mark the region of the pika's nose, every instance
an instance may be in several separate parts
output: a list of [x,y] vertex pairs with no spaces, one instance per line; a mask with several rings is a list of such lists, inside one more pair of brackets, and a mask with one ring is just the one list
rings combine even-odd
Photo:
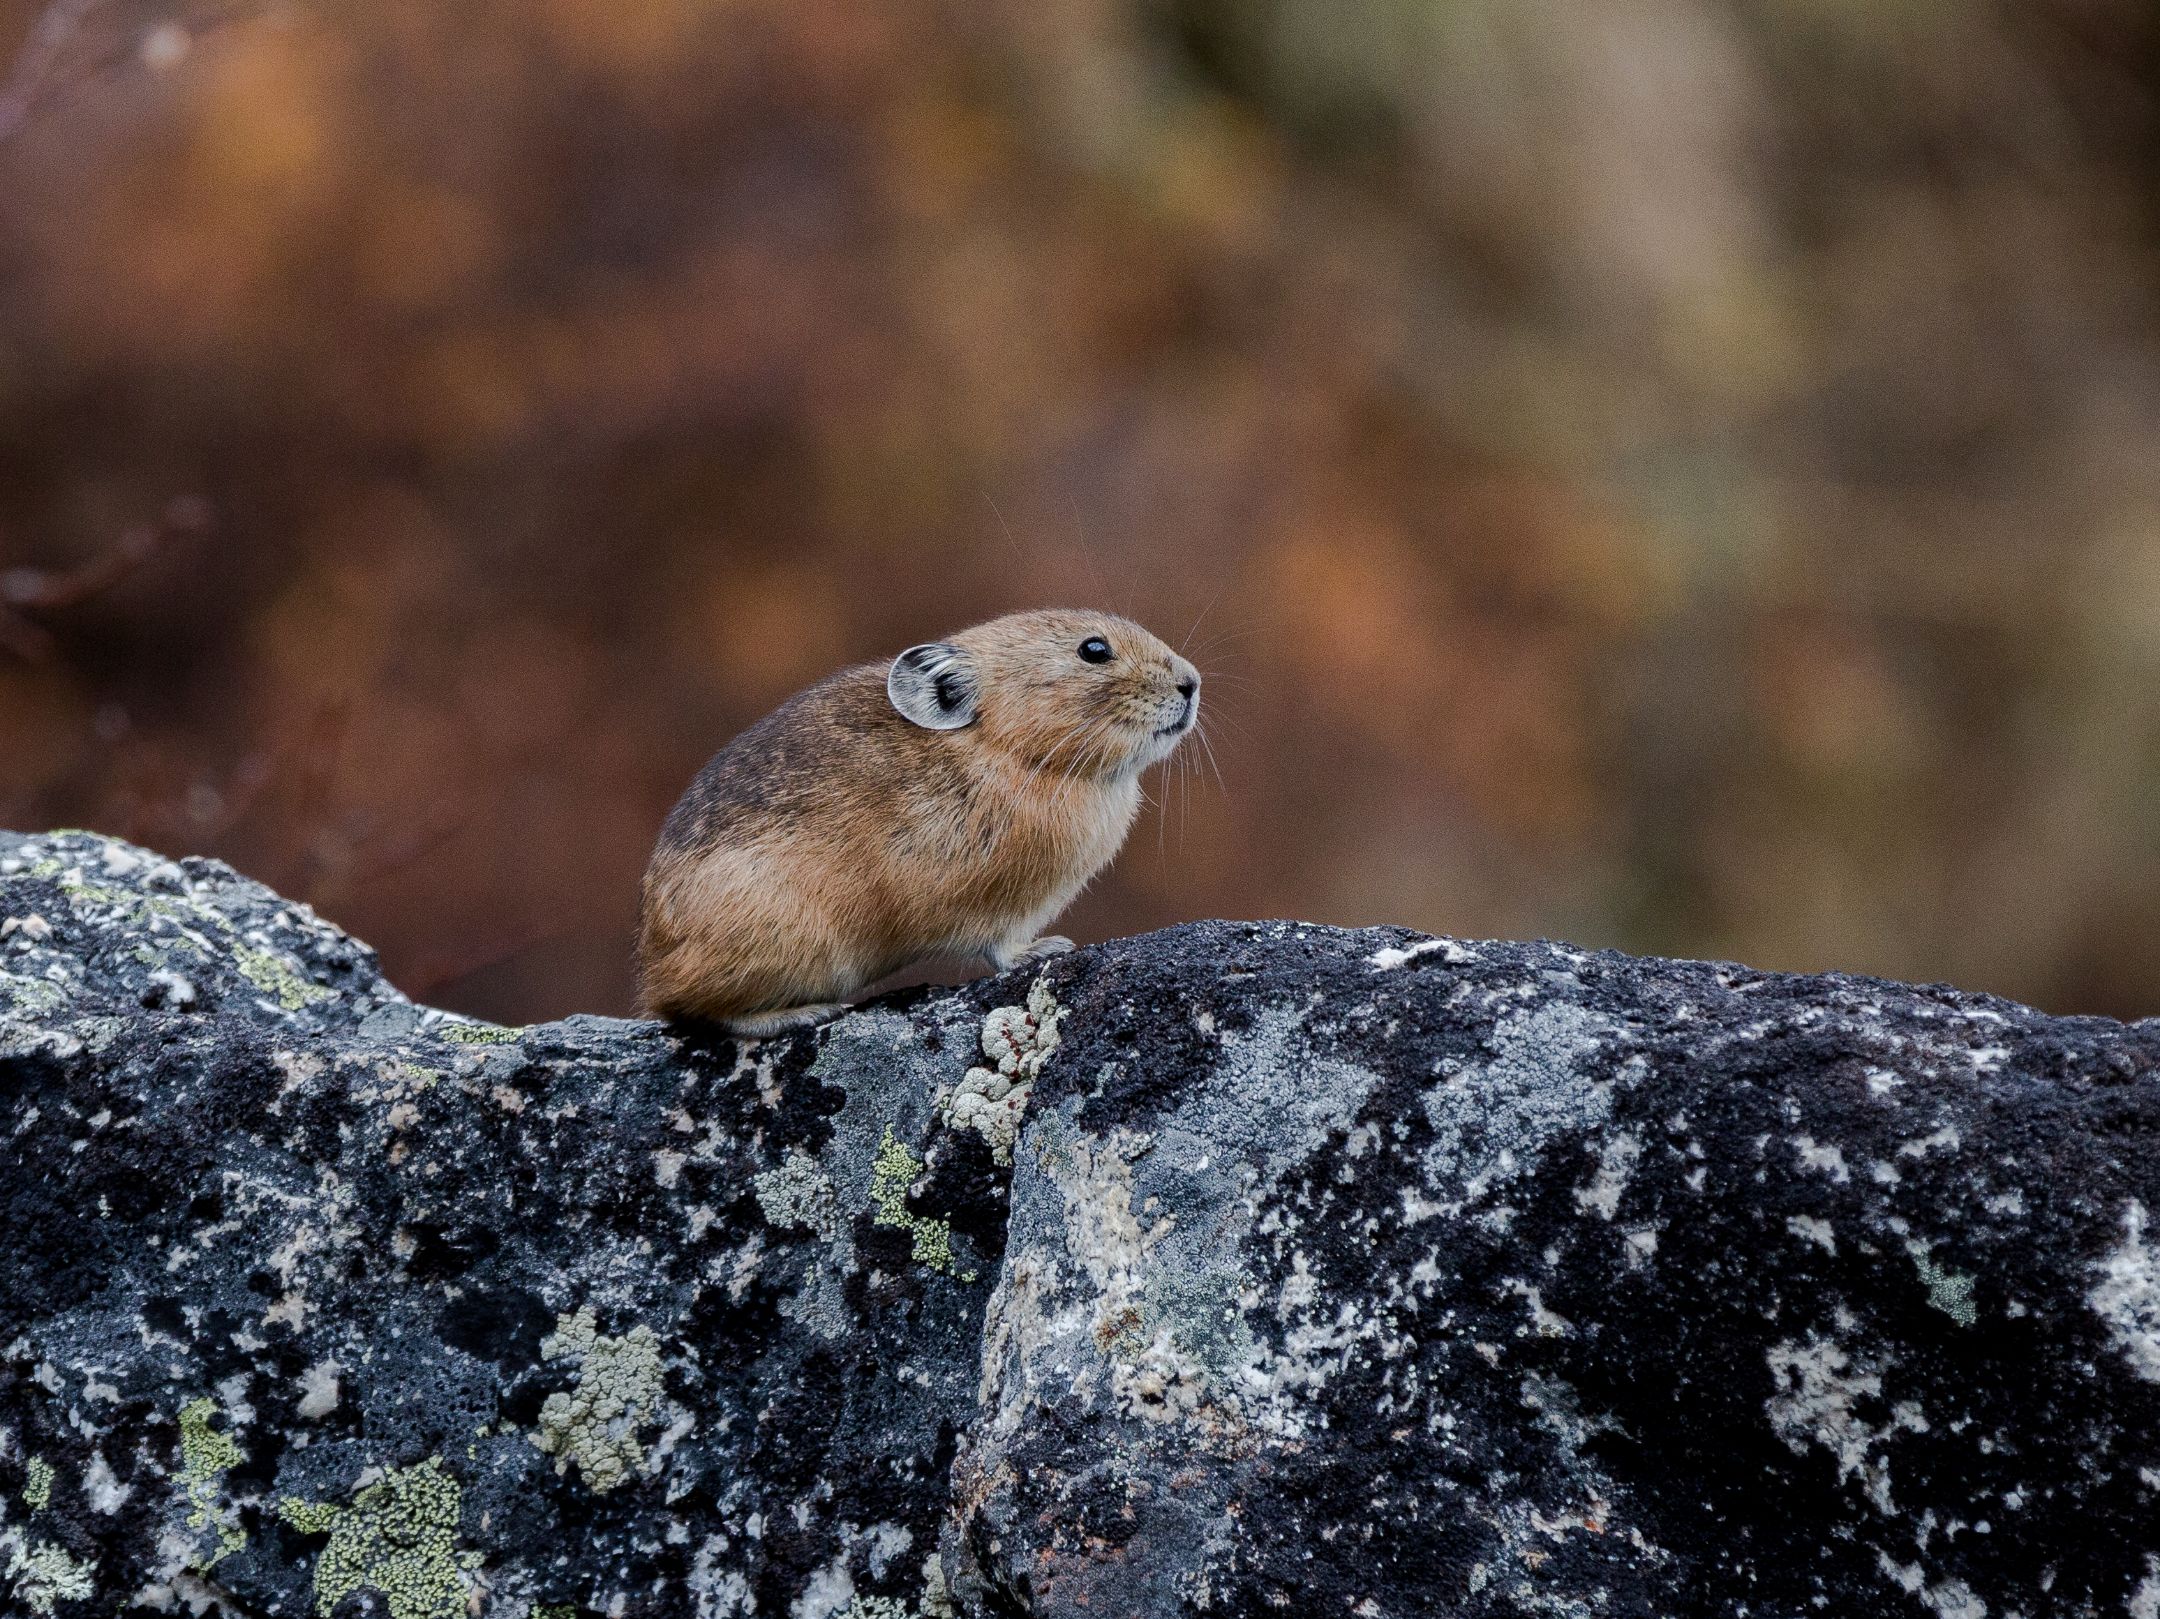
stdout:
[[1198,676],[1189,674],[1178,680],[1176,689],[1181,697],[1188,699],[1192,698],[1199,686]]

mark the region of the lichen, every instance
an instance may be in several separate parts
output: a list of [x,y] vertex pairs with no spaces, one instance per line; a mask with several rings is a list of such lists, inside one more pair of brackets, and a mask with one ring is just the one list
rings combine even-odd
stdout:
[[293,1499],[286,1499],[279,1504],[279,1514],[282,1520],[302,1535],[329,1534],[344,1509],[332,1505],[314,1503]]
[[21,1498],[32,1512],[43,1510],[48,1505],[56,1474],[51,1464],[39,1457],[32,1456],[27,1459],[25,1470],[26,1476]]
[[[1833,1341],[1811,1334],[1806,1342],[1782,1341],[1765,1352],[1777,1391],[1765,1405],[1772,1427],[1796,1456],[1813,1443],[1830,1452],[1837,1462],[1840,1484],[1857,1477],[1873,1505],[1886,1517],[1896,1513],[1887,1448],[1899,1433],[1927,1433],[1930,1425],[1920,1407],[1910,1400],[1890,1404],[1885,1395],[1882,1366],[1849,1353]],[[1889,1404],[1888,1421],[1872,1421],[1869,1414]]]
[[574,1603],[559,1603],[533,1607],[531,1611],[531,1619],[577,1619],[577,1609]]
[[214,1528],[219,1548],[201,1568],[207,1569],[246,1544],[246,1533],[218,1513],[216,1503],[223,1474],[245,1459],[244,1452],[230,1434],[218,1432],[209,1425],[217,1407],[208,1397],[198,1399],[182,1409],[178,1416],[182,1453],[182,1482],[192,1510],[186,1521],[191,1529]]
[[934,1552],[925,1558],[922,1570],[924,1582],[919,1608],[924,1619],[959,1619],[959,1611],[951,1595],[940,1558]]
[[313,1003],[334,997],[336,991],[305,979],[281,955],[235,941],[232,947],[233,960],[241,974],[288,1011],[299,1011]]
[[84,1600],[94,1595],[93,1565],[75,1559],[63,1548],[45,1541],[28,1547],[18,1544],[12,1549],[6,1573],[14,1580],[14,1593],[34,1614],[51,1615],[58,1600]]
[[2123,1241],[2094,1266],[2100,1278],[2086,1295],[2087,1306],[2102,1319],[2113,1346],[2125,1356],[2136,1374],[2147,1381],[2160,1382],[2160,1254],[2145,1239],[2147,1213],[2142,1204],[2132,1199],[2122,1213]]
[[4,997],[10,1012],[26,1021],[37,1021],[59,1012],[67,1005],[67,994],[62,988],[47,981],[16,974],[0,973],[0,997]]
[[837,1202],[834,1188],[814,1158],[800,1151],[790,1153],[782,1165],[754,1176],[753,1185],[758,1204],[768,1222],[780,1229],[807,1228],[830,1240],[837,1232]]
[[986,1016],[980,1037],[981,1050],[992,1066],[972,1066],[952,1093],[940,1101],[940,1113],[953,1128],[975,1130],[990,1146],[994,1162],[1009,1166],[1019,1127],[1031,1096],[1033,1082],[1059,1043],[1061,1022],[1067,1014],[1051,994],[1046,978],[1038,978],[1030,989],[1025,1006],[996,1007]]
[[636,1432],[656,1419],[662,1388],[659,1342],[649,1327],[641,1324],[622,1337],[600,1336],[592,1307],[583,1307],[574,1315],[558,1315],[556,1332],[541,1341],[542,1359],[575,1358],[580,1362],[574,1389],[549,1395],[530,1440],[541,1450],[555,1457],[559,1476],[575,1461],[587,1486],[598,1494],[614,1489],[645,1464],[646,1454]]
[[327,1619],[346,1596],[363,1587],[381,1592],[393,1619],[462,1619],[467,1612],[469,1576],[483,1561],[479,1553],[461,1551],[457,1543],[462,1507],[462,1488],[437,1457],[397,1471],[355,1493],[347,1508],[287,1499],[278,1506],[282,1520],[301,1534],[330,1536],[317,1561],[314,1582],[317,1615]]
[[444,1039],[454,1043],[472,1046],[489,1046],[515,1043],[521,1036],[521,1030],[475,1021],[446,1021],[435,1031]]
[[[915,1261],[941,1273],[952,1274],[956,1264],[949,1221],[917,1215],[905,1207],[909,1188],[922,1171],[924,1163],[899,1142],[888,1123],[873,1164],[871,1190],[876,1225],[904,1230],[911,1236]],[[972,1271],[961,1278],[972,1282]]]
[[1926,1245],[1916,1241],[1908,1241],[1907,1250],[1922,1283],[1928,1289],[1929,1303],[1964,1327],[1972,1327],[1978,1322],[1978,1310],[1973,1298],[1974,1278],[1936,1263]]

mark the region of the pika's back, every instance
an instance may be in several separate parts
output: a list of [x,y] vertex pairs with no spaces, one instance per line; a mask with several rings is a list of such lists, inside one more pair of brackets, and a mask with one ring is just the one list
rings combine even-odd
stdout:
[[1000,965],[1042,941],[1033,937],[1114,854],[1138,809],[1140,772],[1171,751],[1197,718],[1199,678],[1191,665],[1138,625],[1112,615],[1051,610],[1002,618],[903,652],[889,664],[852,667],[800,693],[726,745],[703,769],[667,819],[645,879],[639,948],[641,991],[648,1009],[761,1030],[794,1013],[824,1013],[865,985],[929,954],[983,955]]
[[862,665],[842,671],[797,694],[723,746],[699,772],[662,825],[659,848],[684,852],[810,829],[841,816],[874,811],[897,781],[918,777],[947,777],[957,762],[921,746],[922,733],[900,716],[886,699],[884,666]]

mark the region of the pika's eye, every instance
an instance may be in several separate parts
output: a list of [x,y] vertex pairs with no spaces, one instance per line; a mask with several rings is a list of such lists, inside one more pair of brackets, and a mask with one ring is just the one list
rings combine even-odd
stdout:
[[1100,664],[1110,661],[1114,654],[1110,644],[1103,637],[1093,636],[1081,642],[1077,648],[1078,654],[1082,660],[1094,664]]

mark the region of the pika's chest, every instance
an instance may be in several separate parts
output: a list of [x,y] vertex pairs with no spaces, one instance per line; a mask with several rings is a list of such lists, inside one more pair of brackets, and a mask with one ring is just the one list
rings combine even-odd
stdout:
[[979,792],[908,830],[912,852],[934,864],[942,881],[966,887],[985,885],[1020,892],[1053,891],[1089,877],[1116,853],[1139,807],[1137,783],[1033,785],[1020,792]]

